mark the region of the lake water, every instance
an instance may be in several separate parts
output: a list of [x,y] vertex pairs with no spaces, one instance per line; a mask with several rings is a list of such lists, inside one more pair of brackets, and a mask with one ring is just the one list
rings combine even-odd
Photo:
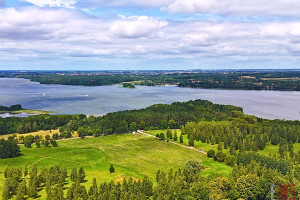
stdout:
[[285,119],[300,120],[300,92],[292,91],[285,92],[283,91],[259,91],[237,90],[215,90],[203,89],[181,88],[173,86],[159,87],[154,87],[138,86],[137,89],[128,89],[117,86],[104,86],[94,87],[76,86],[54,85],[45,85],[23,79],[18,79],[0,78],[0,105],[7,106],[14,104],[21,104],[24,108],[41,110],[56,111],[61,114],[81,114],[102,115],[110,112],[123,110],[144,108],[151,105],[161,103],[171,103],[177,101],[184,101],[200,99],[210,100],[215,103],[224,104],[228,104],[243,107],[245,113],[250,114],[269,119]]

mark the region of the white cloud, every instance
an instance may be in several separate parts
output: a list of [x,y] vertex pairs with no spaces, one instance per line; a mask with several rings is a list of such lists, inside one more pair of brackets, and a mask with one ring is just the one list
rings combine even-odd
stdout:
[[146,16],[132,16],[127,18],[124,16],[120,16],[119,20],[113,22],[109,30],[112,34],[117,36],[119,37],[132,38],[147,37],[158,33],[159,30],[164,27],[168,24],[166,21],[158,20],[159,19],[150,18]]
[[104,59],[108,62],[127,58],[132,60],[146,58],[150,60],[171,59],[181,59],[201,61],[205,59],[213,62],[220,59],[227,61],[254,59],[255,60],[272,60],[280,58],[288,60],[295,60],[299,59],[300,39],[300,21],[259,22],[209,21],[202,20],[180,21],[169,21],[147,16],[135,16],[127,17],[121,16],[117,19],[105,19],[87,16],[73,9],[56,9],[33,7],[26,7],[21,9],[7,8],[0,9],[0,63],[5,58],[11,58],[23,60],[34,58],[41,60],[62,60],[66,58],[72,58],[73,62],[77,60],[86,61]]
[[74,6],[77,2],[77,0],[23,0],[30,3],[31,3],[40,7],[47,7],[45,6],[54,7],[58,7],[73,8]]
[[252,0],[250,1],[234,0],[178,0],[173,0],[173,2],[163,8],[163,10],[167,10],[173,13],[185,13],[189,14],[198,13],[206,13],[226,15],[247,16],[299,16],[300,8],[300,4],[298,0],[275,0],[271,1],[267,0]]
[[153,7],[158,8],[169,5],[174,0],[153,0],[149,1],[143,0],[83,0],[78,2],[78,3],[80,6],[89,7],[132,7]]

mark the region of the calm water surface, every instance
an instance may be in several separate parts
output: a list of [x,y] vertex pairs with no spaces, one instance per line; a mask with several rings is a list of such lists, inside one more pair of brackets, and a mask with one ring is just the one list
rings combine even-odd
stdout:
[[185,101],[199,99],[209,100],[215,103],[224,104],[228,104],[243,107],[245,113],[254,115],[265,118],[274,119],[285,119],[300,120],[300,92],[288,91],[289,92],[277,91],[259,91],[237,90],[215,90],[203,89],[181,88],[172,86],[162,87],[154,87],[138,86],[137,89],[126,89],[119,86],[103,86],[95,87],[75,86],[53,85],[44,85],[24,79],[18,79],[0,78],[0,105],[9,106],[13,104],[20,104],[25,108],[43,110],[56,111],[62,114],[83,114],[102,115],[110,112],[123,110],[144,108],[151,105],[159,103],[171,103],[177,101]]

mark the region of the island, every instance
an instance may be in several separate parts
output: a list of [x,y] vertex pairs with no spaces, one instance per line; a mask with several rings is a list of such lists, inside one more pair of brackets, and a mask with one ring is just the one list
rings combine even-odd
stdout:
[[4,106],[0,106],[0,114],[8,113],[11,114],[19,114],[24,113],[33,115],[46,114],[54,113],[56,112],[48,111],[36,110],[26,109],[21,106],[23,105],[17,104],[16,105],[12,105],[8,107]]
[[123,88],[128,88],[132,89],[136,88],[134,84],[132,83],[123,83]]

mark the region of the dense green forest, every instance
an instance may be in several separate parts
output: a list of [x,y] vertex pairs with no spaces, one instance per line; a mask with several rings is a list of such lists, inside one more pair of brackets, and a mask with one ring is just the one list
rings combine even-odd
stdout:
[[124,82],[133,82],[137,85],[144,85],[149,86],[170,84],[182,87],[202,88],[229,89],[260,90],[293,90],[300,91],[300,71],[284,71],[280,72],[274,71],[267,71],[247,72],[243,71],[237,72],[233,71],[225,72],[194,72],[193,73],[182,71],[184,72],[173,72],[166,73],[162,72],[152,73],[148,72],[132,73],[73,73],[72,72],[58,73],[29,72],[25,73],[0,73],[0,77],[14,77],[30,79],[30,80],[44,84],[80,85],[87,86],[99,86],[117,84],[121,84]]

